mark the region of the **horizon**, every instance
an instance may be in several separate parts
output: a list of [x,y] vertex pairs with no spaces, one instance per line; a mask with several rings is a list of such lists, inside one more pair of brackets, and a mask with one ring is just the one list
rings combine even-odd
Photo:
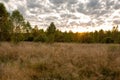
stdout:
[[33,0],[0,0],[1,3],[4,3],[5,6],[9,12],[13,12],[11,11],[18,9],[23,16],[24,16],[25,20],[29,21],[31,23],[32,27],[36,25],[38,25],[39,29],[46,29],[52,21],[53,22],[54,22],[58,30],[59,28],[61,31],[65,31],[82,32],[92,32],[96,30],[98,30],[97,31],[102,29],[106,31],[108,30],[112,30],[113,26],[118,25],[118,30],[120,30],[120,9],[119,10],[120,5],[120,1],[118,0],[83,0],[85,1],[81,0],[47,0],[41,1],[43,0],[37,0],[33,2]]

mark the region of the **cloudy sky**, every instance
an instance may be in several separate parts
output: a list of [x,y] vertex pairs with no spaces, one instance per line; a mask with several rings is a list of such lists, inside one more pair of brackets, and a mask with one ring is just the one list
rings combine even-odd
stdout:
[[0,0],[0,2],[4,3],[8,11],[11,12],[16,9],[17,9],[22,13],[26,20],[28,20],[31,24],[32,26],[37,25],[40,27],[38,28],[44,28],[44,29],[48,27],[48,25],[52,22],[54,22],[57,28],[62,30],[63,31],[67,30],[78,31],[88,31],[97,30],[101,29],[101,28],[105,30],[112,29],[112,26],[115,25],[119,25],[120,23],[120,0]]

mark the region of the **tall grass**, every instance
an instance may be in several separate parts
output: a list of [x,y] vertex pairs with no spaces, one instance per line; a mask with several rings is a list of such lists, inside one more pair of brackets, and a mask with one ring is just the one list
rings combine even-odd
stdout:
[[23,42],[16,44],[4,42],[0,44],[0,80],[120,80],[120,45],[116,44],[84,44],[66,43],[57,43],[51,44],[39,43]]

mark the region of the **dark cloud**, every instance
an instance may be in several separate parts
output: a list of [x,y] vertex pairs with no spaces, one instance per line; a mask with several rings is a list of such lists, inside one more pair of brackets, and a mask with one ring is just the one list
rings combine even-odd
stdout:
[[81,23],[80,25],[83,27],[91,26],[92,22],[87,22],[89,23]]
[[115,3],[114,1],[107,0],[106,3],[106,8],[107,10],[111,9],[112,5],[113,7]]
[[41,6],[39,2],[37,1],[39,0],[27,0],[27,7],[30,8],[34,8],[39,7],[40,9]]
[[108,10],[100,10],[99,15],[99,16],[103,15],[107,13],[108,13],[112,12]]
[[50,0],[50,2],[56,5],[65,3],[67,1],[65,0]]
[[119,9],[120,8],[120,4],[116,4],[114,7],[114,9]]
[[51,21],[59,19],[58,18],[54,16],[50,16],[48,17],[47,17],[43,20],[47,21]]
[[79,19],[79,17],[74,16],[76,15],[70,14],[63,14],[59,15],[63,18],[70,19]]
[[102,10],[100,10],[102,5],[99,0],[90,0],[89,2],[85,4],[81,3],[80,2],[78,6],[79,6],[77,9],[78,12],[88,15],[100,15],[98,14],[102,12],[99,12]]
[[70,4],[74,4],[78,2],[78,0],[49,0],[50,2],[56,5],[59,4],[67,3]]
[[8,0],[0,0],[0,2],[6,2],[6,3],[10,1]]
[[116,24],[120,24],[120,20],[119,19],[117,20],[113,20],[113,23]]
[[119,9],[120,7],[120,2],[119,2],[114,5],[114,9]]
[[8,0],[4,0],[2,1],[9,2],[9,0]]
[[89,0],[88,4],[87,2],[87,7],[89,10],[100,9],[101,7],[100,0]]
[[85,13],[87,9],[85,10],[86,5],[82,4],[84,3],[79,3],[77,10],[78,12]]
[[67,4],[75,4],[79,1],[77,0],[65,0],[69,3]]

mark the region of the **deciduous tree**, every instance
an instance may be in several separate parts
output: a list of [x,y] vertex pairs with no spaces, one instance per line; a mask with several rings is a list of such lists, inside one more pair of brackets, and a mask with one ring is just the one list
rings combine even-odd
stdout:
[[10,37],[11,29],[12,25],[11,27],[11,22],[9,16],[9,14],[6,9],[3,3],[0,3],[0,40],[8,40]]

